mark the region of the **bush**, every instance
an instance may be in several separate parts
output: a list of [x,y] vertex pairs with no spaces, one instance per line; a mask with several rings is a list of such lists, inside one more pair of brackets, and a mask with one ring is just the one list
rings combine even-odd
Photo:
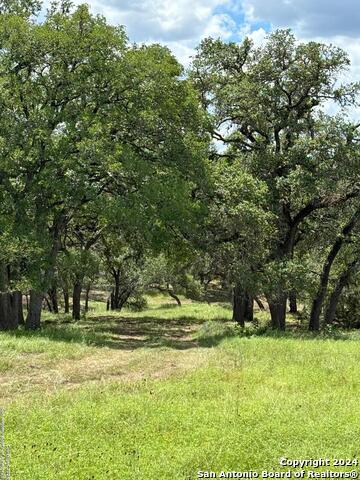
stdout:
[[130,297],[128,301],[127,301],[125,305],[130,311],[139,312],[144,310],[148,308],[148,303],[145,297],[141,295],[135,295],[137,296]]
[[336,315],[335,319],[337,323],[346,328],[360,328],[360,295],[359,289],[356,285],[352,285],[345,290],[343,292],[336,310]]

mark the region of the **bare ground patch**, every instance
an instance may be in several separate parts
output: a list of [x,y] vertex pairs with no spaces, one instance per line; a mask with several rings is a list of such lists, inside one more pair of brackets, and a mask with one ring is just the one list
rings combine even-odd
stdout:
[[207,356],[206,349],[199,348],[191,351],[164,349],[158,351],[152,350],[138,350],[134,352],[119,350],[112,350],[106,348],[80,359],[62,360],[56,365],[49,368],[39,365],[29,364],[16,374],[9,372],[0,376],[0,401],[8,401],[16,396],[28,393],[32,391],[45,391],[50,392],[62,388],[74,388],[89,383],[115,381],[135,381],[143,379],[159,379],[177,375],[200,366],[205,363]]
[[92,323],[103,326],[100,334],[105,334],[104,347],[90,347],[78,356],[71,355],[59,360],[46,358],[46,354],[31,353],[33,354],[19,353],[15,359],[15,366],[0,374],[0,399],[3,404],[20,395],[38,391],[50,393],[62,388],[75,388],[90,383],[117,381],[135,381],[143,379],[162,379],[194,369],[204,364],[208,357],[210,350],[199,347],[192,334],[199,328],[199,324],[188,319],[171,320],[142,317],[141,319],[126,318],[112,319],[112,324],[108,324],[103,317],[84,325],[85,331],[92,328]]

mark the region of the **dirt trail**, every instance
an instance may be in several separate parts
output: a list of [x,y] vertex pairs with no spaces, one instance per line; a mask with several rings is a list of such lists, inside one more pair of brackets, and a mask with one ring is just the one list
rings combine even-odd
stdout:
[[[124,319],[119,319],[117,323],[111,327],[111,334],[107,343],[110,346],[91,347],[77,358],[64,358],[59,361],[50,360],[46,357],[46,353],[38,354],[34,353],[28,354],[20,353],[16,358],[17,367],[0,374],[0,399],[2,403],[13,400],[17,396],[33,392],[46,392],[50,393],[60,389],[69,388],[75,388],[92,383],[118,381],[135,381],[145,379],[160,379],[181,374],[202,365],[207,361],[209,349],[201,348],[194,339],[192,335],[199,325],[173,323],[164,329],[165,325],[154,327],[155,322],[145,318],[143,321],[126,319],[126,330]],[[149,337],[149,324],[152,330]]]

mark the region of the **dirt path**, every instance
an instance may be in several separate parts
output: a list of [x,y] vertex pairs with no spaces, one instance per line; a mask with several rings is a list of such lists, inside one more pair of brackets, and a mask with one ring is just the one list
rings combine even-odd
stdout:
[[[66,388],[76,388],[86,384],[119,381],[135,381],[143,379],[160,379],[182,374],[203,364],[207,361],[209,349],[201,348],[193,338],[193,333],[199,328],[199,324],[188,321],[162,320],[144,317],[133,319],[113,318],[111,324],[104,319],[96,319],[96,326],[103,325],[99,331],[106,336],[103,342],[105,346],[83,348],[79,356],[70,355],[56,361],[49,359],[46,353],[19,353],[16,357],[16,367],[0,374],[0,399],[3,404],[21,395],[33,392],[52,392]],[[92,320],[84,325],[84,330],[91,327]]]

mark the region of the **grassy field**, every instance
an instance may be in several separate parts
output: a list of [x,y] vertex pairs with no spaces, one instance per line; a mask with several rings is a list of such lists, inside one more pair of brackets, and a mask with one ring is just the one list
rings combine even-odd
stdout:
[[76,324],[60,314],[57,321],[48,313],[44,328],[39,332],[0,333],[0,405],[6,409],[6,443],[11,445],[12,480],[159,479],[196,479],[198,471],[279,470],[279,458],[283,456],[296,459],[325,457],[352,458],[360,456],[360,339],[356,333],[324,335],[313,337],[298,330],[282,335],[273,335],[262,327],[265,316],[258,313],[259,328],[249,327],[242,332],[233,326],[229,306],[219,304],[188,303],[179,308],[168,304],[164,297],[152,298],[149,310],[137,313],[126,311],[119,314],[105,312],[103,304],[93,303],[87,318]]

